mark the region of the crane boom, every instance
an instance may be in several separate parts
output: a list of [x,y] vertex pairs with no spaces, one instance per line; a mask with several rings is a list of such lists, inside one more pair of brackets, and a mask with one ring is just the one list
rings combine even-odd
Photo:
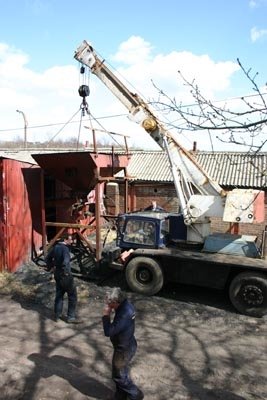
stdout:
[[106,65],[104,60],[99,57],[90,43],[84,40],[77,49],[74,55],[75,60],[88,67],[93,74],[97,76],[128,110],[133,119],[141,125],[161,148],[167,152],[173,177],[174,183],[182,212],[184,216],[185,223],[192,226],[196,223],[204,223],[210,216],[223,217],[225,210],[226,193],[203,169],[197,162],[190,152],[185,149],[171,132],[167,130],[145,101],[137,94],[130,91]]

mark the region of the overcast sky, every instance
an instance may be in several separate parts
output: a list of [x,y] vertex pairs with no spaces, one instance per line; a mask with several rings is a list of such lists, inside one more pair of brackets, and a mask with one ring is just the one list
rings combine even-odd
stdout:
[[[95,76],[86,77],[91,93],[88,99],[89,110],[97,121],[90,122],[86,116],[81,119],[80,109],[81,99],[78,94],[79,85],[83,82],[79,72],[79,65],[73,57],[75,50],[84,39],[88,40],[102,57],[129,82],[129,88],[138,92],[147,100],[158,97],[151,80],[169,95],[186,104],[190,99],[188,91],[179,81],[177,71],[181,70],[187,78],[196,80],[205,95],[214,101],[252,94],[252,88],[238,67],[235,59],[239,58],[244,66],[258,73],[257,82],[266,92],[267,38],[267,0],[168,0],[156,3],[152,1],[103,0],[99,2],[80,2],[57,0],[1,0],[0,46],[0,140],[23,138],[24,117],[17,110],[22,111],[28,124],[27,133],[29,141],[42,141],[75,137],[83,143],[92,141],[90,131],[84,125],[131,135],[130,144],[144,148],[155,148],[154,144],[145,131],[127,118],[127,111]],[[195,140],[200,150],[211,150],[210,138],[204,133],[191,133],[186,131],[179,134],[178,138],[186,148],[191,149]],[[215,150],[236,150],[231,146],[223,145],[213,135],[211,139]],[[107,140],[107,136],[99,133],[101,140]]]

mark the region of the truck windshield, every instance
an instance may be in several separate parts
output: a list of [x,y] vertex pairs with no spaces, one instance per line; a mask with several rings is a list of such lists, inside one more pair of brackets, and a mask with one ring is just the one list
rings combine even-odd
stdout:
[[155,244],[155,223],[151,221],[137,220],[128,220],[126,223],[124,233],[124,242],[131,243],[135,243],[147,245],[151,245],[150,246]]

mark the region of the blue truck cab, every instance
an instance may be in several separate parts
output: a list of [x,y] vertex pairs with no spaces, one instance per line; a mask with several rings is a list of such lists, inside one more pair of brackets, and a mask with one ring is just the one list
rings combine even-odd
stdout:
[[118,218],[118,225],[117,246],[123,249],[151,248],[156,249],[163,248],[169,245],[172,240],[186,240],[186,227],[184,223],[182,214],[171,214],[164,212],[156,212],[144,211],[142,212],[123,214]]

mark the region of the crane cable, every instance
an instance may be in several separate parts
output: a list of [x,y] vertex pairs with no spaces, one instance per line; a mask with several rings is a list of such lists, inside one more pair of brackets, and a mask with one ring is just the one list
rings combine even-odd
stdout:
[[[67,124],[71,122],[72,120],[80,111],[81,109],[81,119],[84,114],[85,116],[85,110],[87,110],[87,103],[85,99],[89,94],[89,86],[85,85],[83,81],[83,86],[82,84],[79,88],[79,93],[83,98],[82,104],[81,104],[79,109],[74,114],[59,130],[52,138],[48,141],[47,146],[53,141],[56,136],[58,136],[61,131],[65,128]],[[81,121],[80,119],[80,124],[77,142],[77,147],[78,147],[80,135],[81,125]],[[82,73],[82,68],[81,66],[80,72]],[[85,68],[83,72],[84,74],[85,70]]]
[[[92,121],[93,120],[98,123],[101,128],[106,132],[119,147],[123,147],[122,146],[113,136],[110,132],[108,132],[90,112],[88,104],[86,100],[86,97],[88,97],[90,93],[89,84],[90,73],[91,73],[90,69],[85,67],[84,65],[80,64],[80,74],[79,83],[80,85],[78,91],[83,100],[80,106],[81,111],[81,115],[79,123],[78,137],[77,140],[77,150],[78,148],[80,139],[82,120],[86,113],[88,115],[90,124],[90,129],[94,132],[95,132]],[[86,73],[87,70],[87,75]]]
[[[78,92],[79,94],[82,98],[82,102],[80,106],[81,113],[80,116],[79,126],[77,139],[76,148],[78,150],[80,140],[82,121],[82,119],[85,115],[86,114],[90,116],[89,110],[88,108],[88,104],[86,100],[86,97],[88,97],[90,93],[89,84],[90,71],[83,66],[83,65],[80,66],[79,83],[79,87]],[[86,69],[88,72],[86,75]]]
[[80,107],[81,111],[79,125],[77,140],[76,146],[76,150],[78,150],[79,146],[80,138],[81,128],[83,113],[83,111]]
[[91,127],[89,128],[93,131],[95,131],[95,130],[92,125],[92,120],[94,120],[101,128],[102,129],[98,131],[102,131],[107,134],[120,148],[124,149],[124,148],[114,137],[115,134],[116,136],[116,133],[114,133],[107,131],[103,125],[98,121],[98,119],[93,116],[89,110],[89,119]]
[[47,146],[48,148],[49,143],[53,141],[54,140],[56,136],[58,136],[61,131],[65,128],[67,124],[71,122],[74,117],[80,112],[80,107],[73,115],[59,130],[56,134],[52,136],[52,138],[47,142]]

